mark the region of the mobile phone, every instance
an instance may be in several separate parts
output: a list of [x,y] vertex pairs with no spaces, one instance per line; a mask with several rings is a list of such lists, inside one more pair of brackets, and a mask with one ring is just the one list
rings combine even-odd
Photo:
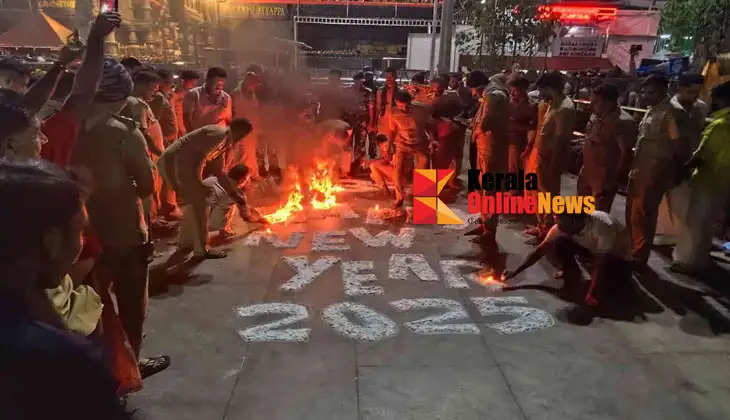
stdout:
[[118,11],[118,0],[100,0],[100,13],[105,13],[111,11]]

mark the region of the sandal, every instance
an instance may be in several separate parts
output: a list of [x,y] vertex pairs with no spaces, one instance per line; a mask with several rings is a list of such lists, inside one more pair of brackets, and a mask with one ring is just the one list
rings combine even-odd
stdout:
[[160,356],[149,358],[141,358],[139,361],[139,366],[140,374],[143,379],[160,372],[166,369],[170,366],[170,357],[167,355],[160,355]]

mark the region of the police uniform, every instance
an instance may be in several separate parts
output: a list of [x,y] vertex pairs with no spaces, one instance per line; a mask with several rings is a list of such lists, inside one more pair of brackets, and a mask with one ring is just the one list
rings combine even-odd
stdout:
[[626,211],[627,225],[631,231],[633,261],[644,265],[647,261],[656,230],[658,210],[662,197],[674,183],[677,164],[675,157],[680,138],[679,132],[672,107],[667,99],[650,108],[640,123],[632,168],[629,175],[628,193]]
[[[476,145],[476,166],[481,175],[488,172],[505,173],[507,168],[507,157],[508,145],[506,132],[507,128],[509,107],[509,100],[505,91],[501,89],[488,87],[480,100],[480,105],[473,123],[473,139]],[[486,234],[491,236],[491,240],[495,237],[498,221],[498,215],[482,213],[483,220]],[[483,193],[489,195],[495,193],[492,191]]]
[[595,114],[591,115],[587,127],[583,150],[583,164],[578,179],[578,195],[595,196],[597,210],[609,213],[616,193],[619,180],[622,175],[621,171],[624,167],[624,162],[620,162],[621,150],[629,150],[633,145],[636,135],[636,125],[632,117],[624,111],[617,109],[608,115],[601,117]]
[[207,125],[189,133],[177,140],[165,150],[158,160],[158,167],[163,177],[175,190],[179,198],[184,202],[183,211],[184,217],[180,227],[178,246],[183,247],[192,245],[195,254],[205,254],[206,248],[208,225],[208,206],[207,199],[210,194],[210,189],[204,185],[202,175],[204,168],[208,165],[215,168],[214,172],[222,173],[224,165],[224,154],[229,148],[228,136],[230,132],[229,128],[216,125]]
[[390,134],[394,135],[395,149],[395,153],[393,157],[393,164],[395,168],[395,178],[396,200],[403,200],[403,179],[407,160],[415,160],[414,169],[424,169],[428,167],[428,142],[425,131],[425,125],[418,120],[417,112],[412,109],[405,111],[398,109],[393,109],[390,119]]

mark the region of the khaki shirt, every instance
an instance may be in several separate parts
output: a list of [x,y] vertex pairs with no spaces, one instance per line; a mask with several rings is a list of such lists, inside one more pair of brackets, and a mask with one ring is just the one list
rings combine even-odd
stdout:
[[119,247],[139,246],[148,240],[148,231],[143,212],[141,199],[146,197],[154,191],[153,176],[153,165],[150,159],[144,137],[132,119],[111,115],[90,129],[83,128],[80,133],[76,146],[71,158],[71,165],[88,171],[93,179],[92,192],[87,202],[90,224],[104,246]]
[[509,99],[506,93],[499,89],[487,88],[480,100],[481,104],[474,121],[473,132],[477,150],[477,168],[481,171],[503,171],[506,165],[508,140],[506,134],[509,121]]
[[413,152],[426,152],[428,145],[425,130],[425,124],[420,123],[417,119],[415,111],[411,110],[405,112],[398,109],[394,109],[389,119],[390,132],[396,147],[396,151]]
[[590,171],[600,165],[600,169],[607,168],[613,171],[619,170],[618,166],[623,163],[618,161],[622,149],[630,150],[636,138],[637,127],[631,115],[622,110],[618,110],[609,115],[602,117],[592,113],[587,126],[583,152],[583,159],[585,170]]
[[164,140],[161,126],[150,106],[141,98],[131,96],[127,98],[127,103],[120,113],[122,116],[130,118],[136,122],[139,128],[148,140],[160,151],[164,149]]
[[678,125],[675,118],[674,110],[668,98],[657,105],[650,108],[639,124],[638,135],[635,152],[635,165],[641,165],[644,161],[665,160],[672,160],[677,149],[680,136]]
[[575,123],[575,109],[573,101],[569,98],[565,97],[560,104],[549,104],[541,125],[538,128],[535,143],[538,153],[545,152],[549,153],[554,152],[561,153],[566,151],[567,144],[563,144],[566,139],[557,137],[561,133],[572,133]]
[[157,92],[153,100],[149,104],[149,105],[160,125],[163,136],[166,144],[168,144],[175,140],[178,136],[177,117],[170,101],[173,97],[173,94],[169,98],[161,92]]
[[177,121],[177,137],[179,138],[187,132],[184,121],[183,112],[183,103],[184,97],[186,92],[183,92],[177,89],[173,94],[170,101],[172,107]]
[[214,162],[218,169],[222,171],[223,165],[224,153],[228,146],[227,139],[231,129],[215,125],[208,125],[190,132],[177,140],[166,149],[160,158],[164,163],[166,170],[171,169],[179,191],[185,194],[192,194],[198,197],[207,197],[208,189],[203,185],[202,174],[207,162]]

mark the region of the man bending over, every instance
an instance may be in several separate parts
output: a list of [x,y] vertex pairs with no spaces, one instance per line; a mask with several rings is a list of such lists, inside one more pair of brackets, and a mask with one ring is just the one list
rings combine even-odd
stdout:
[[631,245],[630,234],[613,216],[601,211],[595,211],[590,214],[562,214],[556,217],[557,224],[553,225],[542,242],[524,260],[515,270],[506,270],[502,278],[506,281],[514,277],[537,262],[550,250],[554,250],[562,269],[556,274],[557,278],[563,277],[570,270],[578,271],[575,255],[589,256],[593,258],[593,267],[591,275],[591,284],[585,299],[586,304],[592,306],[598,305],[598,300],[604,298],[607,290],[629,280],[631,276]]

